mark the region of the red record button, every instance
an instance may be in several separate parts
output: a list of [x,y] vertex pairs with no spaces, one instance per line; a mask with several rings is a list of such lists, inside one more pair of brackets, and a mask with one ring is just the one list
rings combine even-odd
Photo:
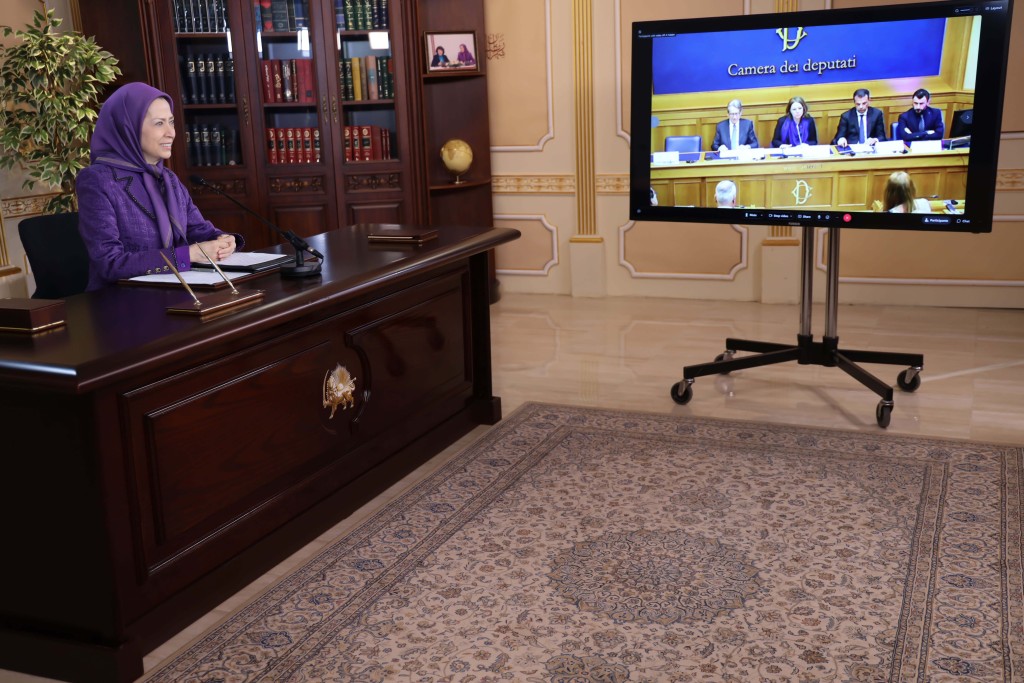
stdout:
[[852,218],[852,214],[847,213],[843,215],[843,221],[847,223],[851,222]]

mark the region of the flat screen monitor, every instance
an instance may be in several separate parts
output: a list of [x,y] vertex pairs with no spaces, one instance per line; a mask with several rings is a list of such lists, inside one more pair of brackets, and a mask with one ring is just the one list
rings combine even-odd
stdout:
[[630,210],[632,220],[672,221],[977,232],[991,232],[1012,0],[996,2],[930,2],[832,10],[635,22],[632,27]]

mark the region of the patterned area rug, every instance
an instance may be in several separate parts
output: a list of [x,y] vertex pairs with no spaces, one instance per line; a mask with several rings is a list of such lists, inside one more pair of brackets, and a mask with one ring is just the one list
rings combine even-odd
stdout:
[[527,403],[446,465],[154,673],[150,681],[333,681],[615,683],[624,681],[853,682],[1022,680],[1021,448],[870,433],[856,433]]

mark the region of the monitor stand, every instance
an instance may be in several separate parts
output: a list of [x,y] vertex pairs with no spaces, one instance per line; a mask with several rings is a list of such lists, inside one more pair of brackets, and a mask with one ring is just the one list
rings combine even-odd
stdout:
[[[923,355],[917,354],[840,349],[838,344],[837,321],[839,250],[840,227],[828,227],[828,247],[826,305],[826,328],[821,342],[814,342],[811,330],[811,313],[813,286],[813,227],[804,225],[802,238],[800,311],[800,327],[796,345],[728,338],[725,342],[726,350],[712,362],[684,367],[683,379],[672,386],[670,395],[677,404],[687,404],[693,396],[692,385],[697,377],[716,374],[727,374],[733,371],[797,360],[798,364],[838,367],[881,397],[876,409],[876,419],[879,426],[884,428],[889,425],[894,404],[892,387],[860,367],[857,363],[871,363],[905,365],[910,366],[898,375],[897,384],[904,391],[913,392],[920,386],[921,380],[919,374],[923,367]],[[758,355],[735,357],[738,351],[753,352]]]

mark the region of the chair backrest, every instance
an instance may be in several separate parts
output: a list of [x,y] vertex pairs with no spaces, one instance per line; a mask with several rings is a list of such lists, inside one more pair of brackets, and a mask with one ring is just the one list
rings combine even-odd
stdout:
[[673,151],[686,153],[695,152],[699,152],[701,148],[701,137],[698,135],[691,135],[687,136],[669,136],[665,138],[665,151],[669,152]]
[[898,120],[891,123],[891,135],[890,140],[899,140],[901,139],[898,134],[899,126]]
[[32,298],[63,298],[85,291],[88,284],[89,270],[89,256],[78,230],[78,212],[52,214],[23,219],[19,224],[19,235],[29,261],[36,283],[36,288]]

